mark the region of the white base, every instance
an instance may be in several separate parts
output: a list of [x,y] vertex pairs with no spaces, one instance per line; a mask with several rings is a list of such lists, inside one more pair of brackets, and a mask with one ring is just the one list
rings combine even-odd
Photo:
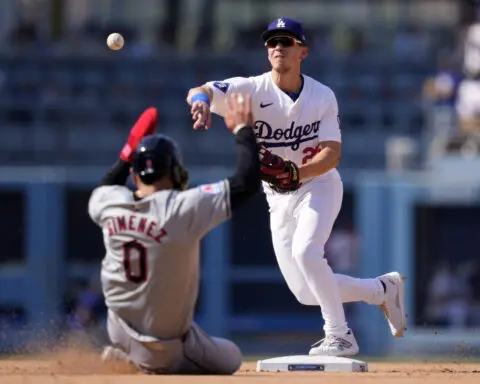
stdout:
[[368,372],[368,364],[362,361],[343,357],[317,356],[300,355],[295,356],[286,356],[257,361],[256,372],[301,371],[339,372]]

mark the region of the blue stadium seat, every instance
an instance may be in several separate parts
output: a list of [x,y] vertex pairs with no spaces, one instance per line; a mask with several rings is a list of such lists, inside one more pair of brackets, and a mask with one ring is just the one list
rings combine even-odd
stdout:
[[[248,61],[243,53],[236,54],[184,57],[166,56],[144,59],[122,57],[72,57],[56,58],[45,56],[38,57],[15,54],[1,56],[0,69],[6,76],[0,91],[0,124],[7,127],[23,127],[13,133],[13,128],[6,129],[6,142],[19,143],[19,137],[33,131],[32,150],[37,150],[38,156],[46,156],[52,145],[52,137],[58,137],[56,145],[62,140],[65,149],[55,160],[62,164],[83,162],[93,164],[109,160],[110,153],[116,153],[126,132],[144,108],[154,106],[159,108],[161,131],[174,135],[192,156],[206,156],[214,151],[232,157],[230,136],[223,126],[222,118],[214,117],[215,133],[193,132],[189,108],[185,101],[188,89],[209,80],[219,80],[235,76],[247,76],[269,70],[264,51],[249,52]],[[378,162],[384,150],[384,135],[396,132],[421,131],[422,118],[417,99],[422,80],[432,67],[432,63],[406,62],[399,63],[385,54],[364,54],[351,58],[339,58],[333,59],[312,54],[304,64],[304,72],[331,87],[337,95],[345,138],[344,163],[359,166],[371,166]],[[357,151],[364,143],[351,134],[369,138],[369,151]],[[100,132],[96,143],[91,143],[91,132]],[[80,158],[75,153],[84,150],[92,155]],[[13,151],[14,145],[4,150]],[[96,147],[104,149],[99,153]]]

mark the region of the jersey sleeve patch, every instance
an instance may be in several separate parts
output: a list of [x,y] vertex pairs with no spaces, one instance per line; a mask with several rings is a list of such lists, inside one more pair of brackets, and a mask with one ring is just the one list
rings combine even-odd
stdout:
[[211,184],[207,184],[203,185],[200,187],[202,191],[206,193],[217,194],[223,191],[224,191],[225,187],[224,182],[222,181],[220,182],[219,182]]
[[213,86],[221,91],[226,94],[230,85],[230,84],[226,82],[221,82],[217,81],[213,83]]

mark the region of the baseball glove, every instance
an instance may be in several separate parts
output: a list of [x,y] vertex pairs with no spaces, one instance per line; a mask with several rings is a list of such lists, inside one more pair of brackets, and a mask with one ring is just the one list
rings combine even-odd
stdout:
[[259,146],[259,154],[261,169],[261,179],[269,184],[269,185],[276,193],[288,193],[296,190],[300,187],[299,178],[299,171],[296,164],[279,156],[274,154],[262,146]]

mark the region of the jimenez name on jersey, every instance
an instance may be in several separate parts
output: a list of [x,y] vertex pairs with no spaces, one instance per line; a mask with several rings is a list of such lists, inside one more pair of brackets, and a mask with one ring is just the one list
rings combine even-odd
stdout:
[[124,215],[113,217],[107,219],[107,228],[109,237],[115,236],[128,231],[143,234],[160,244],[162,240],[167,234],[166,230],[157,223],[156,221],[148,219],[144,217],[139,217],[136,215]]

